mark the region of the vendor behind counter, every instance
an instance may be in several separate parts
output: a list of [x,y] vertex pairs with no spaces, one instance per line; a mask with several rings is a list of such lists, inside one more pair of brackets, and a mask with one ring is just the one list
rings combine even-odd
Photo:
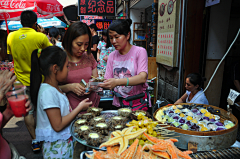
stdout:
[[177,100],[174,104],[183,103],[189,103],[204,104],[208,105],[209,103],[204,93],[203,94],[203,89],[201,87],[202,83],[207,79],[203,77],[198,73],[190,73],[192,74],[188,74],[186,78],[186,85],[185,83],[186,92],[181,98]]

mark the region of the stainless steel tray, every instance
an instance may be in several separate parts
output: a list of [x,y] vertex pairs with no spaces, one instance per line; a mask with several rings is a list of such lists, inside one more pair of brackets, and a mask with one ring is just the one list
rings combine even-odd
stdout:
[[[87,142],[83,139],[79,137],[77,133],[74,132],[75,128],[74,125],[75,121],[79,119],[78,117],[76,120],[75,118],[74,122],[73,120],[70,126],[71,130],[71,134],[76,141],[90,148],[100,150],[106,150],[106,148],[104,148],[104,147],[100,149],[99,147],[92,146],[87,144]],[[118,115],[118,111],[116,110],[108,110],[106,111],[102,111],[101,114],[104,118],[105,117],[106,122],[108,122],[108,121],[111,117],[116,116]]]
[[93,153],[93,151],[83,151],[80,155],[80,159],[90,159],[84,154],[86,153],[90,155],[94,154]]

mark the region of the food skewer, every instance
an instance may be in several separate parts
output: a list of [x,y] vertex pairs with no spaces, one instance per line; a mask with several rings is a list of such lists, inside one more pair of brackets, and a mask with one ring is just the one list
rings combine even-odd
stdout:
[[93,76],[90,76],[93,78],[97,80],[99,80]]

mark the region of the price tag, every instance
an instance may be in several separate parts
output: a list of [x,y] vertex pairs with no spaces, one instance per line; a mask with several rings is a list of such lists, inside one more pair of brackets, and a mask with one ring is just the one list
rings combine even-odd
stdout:
[[240,93],[239,93],[236,91],[232,89],[230,89],[230,92],[228,96],[227,101],[229,105],[234,105],[234,103],[236,99],[239,95]]

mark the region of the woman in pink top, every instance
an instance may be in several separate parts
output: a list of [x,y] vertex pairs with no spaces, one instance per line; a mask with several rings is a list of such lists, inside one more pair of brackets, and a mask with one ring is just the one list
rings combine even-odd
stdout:
[[[146,93],[142,99],[144,100],[149,97],[146,92],[148,86],[146,82],[148,75],[148,58],[146,50],[144,48],[132,45],[131,45],[129,41],[131,36],[130,26],[133,20],[129,19],[124,20],[120,19],[115,21],[109,26],[108,30],[110,41],[116,50],[110,54],[108,59],[105,76],[105,80],[103,84],[99,84],[99,86],[105,88],[110,89],[114,89],[114,91],[120,94],[124,98],[131,96],[137,95],[141,93]],[[148,108],[144,105],[140,105],[140,99],[132,101],[132,109],[135,110],[141,109],[146,111]],[[114,95],[113,105],[120,108],[119,98]],[[123,105],[129,105],[129,102],[123,100]],[[148,100],[150,106],[150,100]]]
[[87,84],[93,75],[93,77],[98,77],[97,67],[97,63],[93,56],[91,52],[91,41],[92,37],[91,32],[89,28],[85,23],[80,22],[76,22],[72,24],[67,30],[64,36],[62,44],[63,47],[67,53],[69,58],[69,69],[68,76],[66,82],[62,85],[60,87],[66,94],[69,100],[72,109],[75,109],[78,104],[83,100],[87,98],[92,102],[92,107],[98,107],[100,99],[100,95],[99,97],[96,92],[86,92],[86,88],[85,88],[79,84],[83,78]]
[[[11,156],[11,150],[6,140],[1,136],[2,129],[5,125],[13,116],[14,115],[8,103],[7,106],[7,107],[2,114],[0,111],[0,159],[10,159],[14,156]],[[16,76],[13,76],[13,73],[7,70],[3,71],[0,71],[0,101],[2,100],[5,95],[11,87],[13,83],[16,79]],[[30,109],[31,111],[30,101],[28,101],[25,106],[30,108],[25,109],[27,110],[28,113]]]

